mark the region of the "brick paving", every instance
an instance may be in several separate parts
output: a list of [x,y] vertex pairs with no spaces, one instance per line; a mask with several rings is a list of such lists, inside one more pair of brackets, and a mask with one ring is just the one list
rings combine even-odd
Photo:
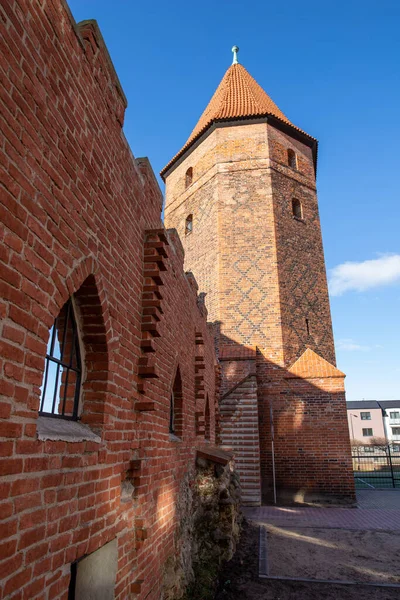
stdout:
[[266,506],[243,509],[245,516],[258,524],[270,524],[280,526],[313,527],[334,528],[352,530],[370,530],[400,531],[400,490],[386,490],[382,491],[372,490],[364,490],[357,493],[358,504],[357,508],[282,507]]

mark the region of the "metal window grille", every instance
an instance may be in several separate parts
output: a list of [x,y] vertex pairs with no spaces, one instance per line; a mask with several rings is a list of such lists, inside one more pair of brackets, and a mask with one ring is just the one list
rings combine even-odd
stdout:
[[58,417],[77,421],[82,372],[82,367],[78,336],[77,326],[71,298],[69,299],[60,312],[51,329],[47,350],[44,376],[41,390],[40,415]]

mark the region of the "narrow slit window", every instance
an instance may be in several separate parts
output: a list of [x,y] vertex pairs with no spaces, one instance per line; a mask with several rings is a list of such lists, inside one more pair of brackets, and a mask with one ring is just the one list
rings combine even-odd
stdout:
[[305,320],[307,333],[308,337],[310,335],[310,331],[309,320],[307,317]]
[[288,149],[287,152],[288,165],[292,168],[295,169],[297,169],[297,157],[295,151],[291,149]]
[[193,229],[193,215],[191,214],[187,216],[185,224],[185,235],[192,233]]
[[169,431],[171,434],[175,434],[175,407],[174,405],[175,401],[174,397],[174,393],[172,390],[170,398],[170,403],[169,424]]
[[205,419],[205,432],[204,436],[206,440],[210,440],[210,415],[209,398],[207,394],[207,398],[206,402],[204,415]]
[[78,413],[82,371],[82,366],[77,327],[73,304],[70,298],[61,310],[52,327],[50,333],[46,356],[44,377],[41,388],[40,415],[58,417],[75,420],[78,418]]
[[298,219],[302,219],[303,218],[303,214],[301,202],[297,199],[292,199],[292,212],[294,217]]
[[193,168],[191,167],[189,167],[186,172],[185,177],[185,188],[187,188],[192,184],[193,178]]
[[169,420],[169,433],[177,437],[181,438],[183,434],[183,406],[182,383],[179,367],[178,367],[170,397]]

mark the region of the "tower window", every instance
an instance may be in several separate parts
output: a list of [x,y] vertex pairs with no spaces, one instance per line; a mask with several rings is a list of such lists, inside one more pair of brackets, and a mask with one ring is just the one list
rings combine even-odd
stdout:
[[301,202],[297,199],[292,199],[292,212],[294,217],[298,219],[302,219],[303,217],[302,207]]
[[185,234],[187,235],[193,232],[193,215],[191,214],[187,216],[185,224]]
[[191,167],[189,167],[186,172],[185,177],[185,188],[187,188],[192,184],[193,178],[193,168]]
[[291,168],[296,169],[297,169],[297,158],[296,154],[293,149],[288,149],[287,152],[288,164]]
[[62,308],[51,329],[47,350],[44,377],[41,392],[39,415],[59,417],[76,420],[78,416],[78,411],[81,383],[82,367],[77,326],[71,297]]
[[308,337],[310,335],[310,331],[309,320],[308,318],[305,318],[306,328]]

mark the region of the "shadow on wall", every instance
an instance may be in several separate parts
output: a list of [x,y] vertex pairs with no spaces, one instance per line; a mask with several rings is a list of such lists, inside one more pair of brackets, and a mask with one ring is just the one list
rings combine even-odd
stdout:
[[243,490],[244,503],[255,504],[262,500],[257,498],[256,489],[261,490],[263,502],[273,501],[274,477],[278,497],[281,501],[298,502],[322,500],[338,503],[349,503],[355,500],[354,481],[344,391],[344,374],[309,348],[305,348],[300,357],[287,369],[267,359],[262,348],[241,345],[220,333],[220,323],[215,323],[216,344],[222,371],[220,411],[221,415],[220,436],[222,445],[233,449]]

